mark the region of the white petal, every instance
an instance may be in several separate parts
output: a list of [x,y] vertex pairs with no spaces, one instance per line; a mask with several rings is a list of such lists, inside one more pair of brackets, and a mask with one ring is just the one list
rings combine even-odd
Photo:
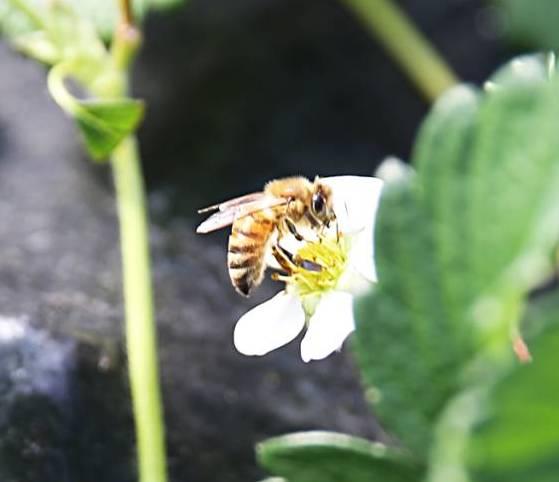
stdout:
[[366,226],[359,234],[353,237],[349,255],[349,265],[369,282],[377,282],[377,275],[374,260],[374,238],[373,236],[374,226]]
[[367,226],[373,226],[383,183],[383,181],[377,178],[362,176],[335,176],[321,179],[323,182],[332,188],[332,195],[333,209],[337,219],[339,228],[342,233],[350,233],[357,232],[363,229]]
[[378,205],[383,184],[382,180],[373,177],[351,176],[336,176],[322,179],[332,188],[333,206],[341,232],[354,234],[349,255],[349,262],[351,267],[367,280],[373,282],[377,280],[377,276],[374,261],[373,233]]
[[358,270],[355,266],[350,269],[346,269],[339,279],[336,288],[337,291],[347,292],[355,297],[355,296],[359,296],[369,291],[372,286],[373,282],[361,273],[362,269]]
[[317,360],[325,358],[340,347],[349,334],[354,331],[353,304],[353,297],[349,293],[334,291],[323,296],[319,303],[313,316],[311,317],[307,331],[301,343],[301,356],[304,361]]
[[305,316],[300,300],[294,295],[282,291],[269,300],[255,307],[240,318],[235,327],[234,334],[234,343],[237,350],[241,353],[247,355],[263,355],[290,342],[298,335],[304,326]]

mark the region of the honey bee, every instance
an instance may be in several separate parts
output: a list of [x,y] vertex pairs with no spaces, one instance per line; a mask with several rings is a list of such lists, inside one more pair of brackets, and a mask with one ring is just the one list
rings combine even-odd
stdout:
[[301,176],[272,180],[265,185],[263,191],[245,195],[198,211],[200,213],[218,211],[198,226],[196,233],[206,233],[232,225],[231,235],[229,236],[227,261],[229,276],[234,287],[241,295],[248,296],[252,290],[262,282],[268,254],[272,254],[284,269],[292,260],[289,253],[279,247],[279,240],[284,236],[290,234],[300,241],[304,239],[300,233],[303,228],[318,230],[329,226],[335,217],[332,207],[332,190],[317,176],[313,182]]

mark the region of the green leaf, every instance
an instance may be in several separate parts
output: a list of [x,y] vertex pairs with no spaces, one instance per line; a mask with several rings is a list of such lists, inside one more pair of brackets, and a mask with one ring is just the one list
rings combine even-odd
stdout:
[[[40,17],[44,17],[48,12],[49,8],[43,0],[0,0],[0,32],[9,38],[34,31],[40,27],[32,16],[28,15],[25,8],[21,8],[22,4],[33,13]],[[81,17],[94,25],[98,33],[106,40],[110,38],[118,21],[118,2],[114,0],[59,0],[51,4],[64,4],[69,6]],[[133,10],[137,21],[141,22],[150,9],[164,9],[179,5],[185,0],[132,0]]]
[[257,456],[260,464],[271,472],[292,482],[419,482],[421,469],[413,465],[406,459],[395,451],[379,443],[372,443],[363,439],[343,434],[328,432],[303,432],[269,439],[257,446]]
[[500,10],[498,12],[502,20],[501,24],[506,28],[505,32],[511,40],[518,44],[532,48],[539,49],[559,49],[559,32],[557,28],[559,21],[559,3],[555,0],[534,0],[530,1],[522,0],[494,0]]
[[[534,389],[517,398],[518,390],[525,390],[516,385],[520,378],[515,375],[524,372],[529,365],[524,365],[510,353],[499,359],[482,354],[476,362],[483,369],[484,377],[476,379],[472,385],[461,392],[448,403],[435,428],[435,442],[430,456],[429,471],[426,481],[431,482],[491,482],[533,480],[541,482],[554,480],[554,472],[546,472],[550,467],[547,463],[531,465],[528,469],[516,466],[512,469],[517,460],[528,457],[534,462],[533,454],[538,459],[542,446],[550,436],[554,439],[554,451],[557,456],[557,429],[549,429],[558,415],[557,404],[553,408],[556,414],[552,417],[547,409],[534,418],[531,414],[540,410],[542,393],[546,392],[557,397],[557,379],[547,359],[548,387],[542,391],[542,380],[536,377],[529,382],[534,384]],[[559,324],[556,315],[559,308],[559,296],[556,292],[544,296],[529,304],[523,323],[528,334],[526,339],[534,354],[538,352],[533,364],[547,363],[540,351],[534,349],[552,326]],[[508,457],[506,464],[512,472],[496,472],[493,467]],[[507,384],[510,397],[508,401],[497,395],[502,389]],[[468,475],[466,461],[470,464],[474,477]],[[517,448],[512,455],[508,449],[512,446]],[[515,406],[516,411],[511,411],[509,401]],[[544,405],[550,397],[543,395]],[[502,456],[492,453],[494,447]],[[557,363],[557,353],[553,362]]]
[[459,387],[459,366],[472,354],[471,334],[445,311],[442,283],[442,275],[436,262],[435,249],[430,222],[418,201],[411,179],[399,184],[385,187],[377,220],[376,237],[377,267],[380,281],[375,292],[356,303],[355,316],[358,321],[354,345],[369,399],[375,405],[375,411],[384,425],[420,456],[425,457],[429,448],[431,428],[434,420],[446,401]]
[[538,482],[556,482],[559,472],[559,381],[557,369],[559,365],[559,296],[549,297],[530,310],[527,317],[539,332],[528,339],[533,359],[530,364],[524,365],[513,363],[508,371],[491,389],[485,398],[484,416],[474,432],[469,445],[469,463],[476,480],[483,482],[519,482],[523,481]]
[[[460,211],[464,203],[463,178],[455,173],[467,152],[479,102],[476,91],[462,87],[452,91],[439,101],[425,123],[415,148],[417,157],[431,159],[434,155],[440,162],[426,164],[420,159],[418,176],[385,188],[378,215],[376,230],[376,261],[380,281],[375,292],[356,305],[357,330],[355,346],[370,400],[375,404],[375,410],[384,424],[420,455],[426,457],[429,449],[432,425],[445,403],[460,387],[459,369],[473,354],[475,345],[472,332],[462,318],[467,296],[463,291],[461,275],[469,262],[463,252],[467,246],[463,226],[455,213]],[[426,181],[425,191],[429,190],[432,197],[426,199],[422,188]],[[447,240],[449,236],[460,238],[458,243]]]
[[[556,83],[547,83],[547,66],[542,56],[517,58],[491,78],[493,89],[480,100],[474,91],[458,88],[440,101],[422,129],[414,154],[420,177],[419,188],[433,224],[441,268],[445,271],[446,299],[455,313],[477,301],[479,312],[472,317],[490,333],[490,317],[497,322],[506,322],[507,312],[511,305],[510,295],[524,293],[543,279],[552,267],[547,256],[559,234],[554,218],[559,214],[556,201],[559,185],[558,140],[555,134],[559,103]],[[486,316],[486,309],[500,310],[504,316]]]
[[83,137],[88,152],[94,159],[99,160],[108,157],[116,146],[128,135],[134,131],[143,116],[144,106],[141,101],[129,99],[116,99],[114,100],[97,100],[79,101],[79,108],[74,115]]
[[471,372],[466,369],[478,351],[491,349],[498,353],[509,348],[511,328],[517,323],[524,295],[545,277],[552,269],[551,250],[559,238],[559,139],[557,132],[559,113],[559,86],[544,75],[527,75],[521,66],[509,69],[514,75],[496,76],[493,88],[485,94],[464,86],[449,91],[435,106],[422,127],[414,148],[413,161],[417,169],[416,177],[386,187],[381,202],[376,225],[376,258],[379,280],[376,290],[356,304],[355,314],[358,321],[354,345],[369,397],[375,404],[375,410],[387,427],[420,458],[427,459],[433,438],[433,427],[448,401],[464,386]]

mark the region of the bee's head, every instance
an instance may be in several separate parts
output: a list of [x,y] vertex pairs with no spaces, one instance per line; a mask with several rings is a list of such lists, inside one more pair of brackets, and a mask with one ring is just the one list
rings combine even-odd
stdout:
[[310,207],[312,215],[319,221],[328,227],[330,223],[335,220],[334,212],[332,206],[332,191],[330,187],[321,182],[320,178],[317,176],[314,181],[313,186],[313,193],[311,199],[311,203]]

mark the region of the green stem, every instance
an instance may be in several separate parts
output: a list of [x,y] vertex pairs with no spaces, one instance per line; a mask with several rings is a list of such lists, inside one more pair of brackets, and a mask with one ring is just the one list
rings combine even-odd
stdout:
[[343,0],[347,5],[375,35],[428,100],[433,101],[443,92],[457,83],[458,79],[450,68],[425,37],[420,33],[402,10],[390,0]]
[[[134,136],[129,136],[114,151],[111,160],[119,215],[123,274],[123,285],[126,321],[126,336],[130,383],[136,431],[139,482],[167,482],[167,475],[163,412],[158,370],[157,341],[155,322],[151,271],[150,266],[148,216],[146,206],[146,198],[137,143]],[[121,12],[121,20],[115,31],[111,51],[115,67],[126,76],[131,62],[140,45],[141,35],[133,23],[130,0],[120,0],[119,5]],[[120,95],[126,95],[127,85],[126,81]]]
[[112,158],[112,165],[116,191],[120,227],[126,324],[126,335],[130,382],[135,420],[139,466],[139,481],[144,482],[163,482],[167,481],[163,418],[160,391],[150,264],[148,226],[144,189],[136,140],[131,136],[123,141],[114,152]]

